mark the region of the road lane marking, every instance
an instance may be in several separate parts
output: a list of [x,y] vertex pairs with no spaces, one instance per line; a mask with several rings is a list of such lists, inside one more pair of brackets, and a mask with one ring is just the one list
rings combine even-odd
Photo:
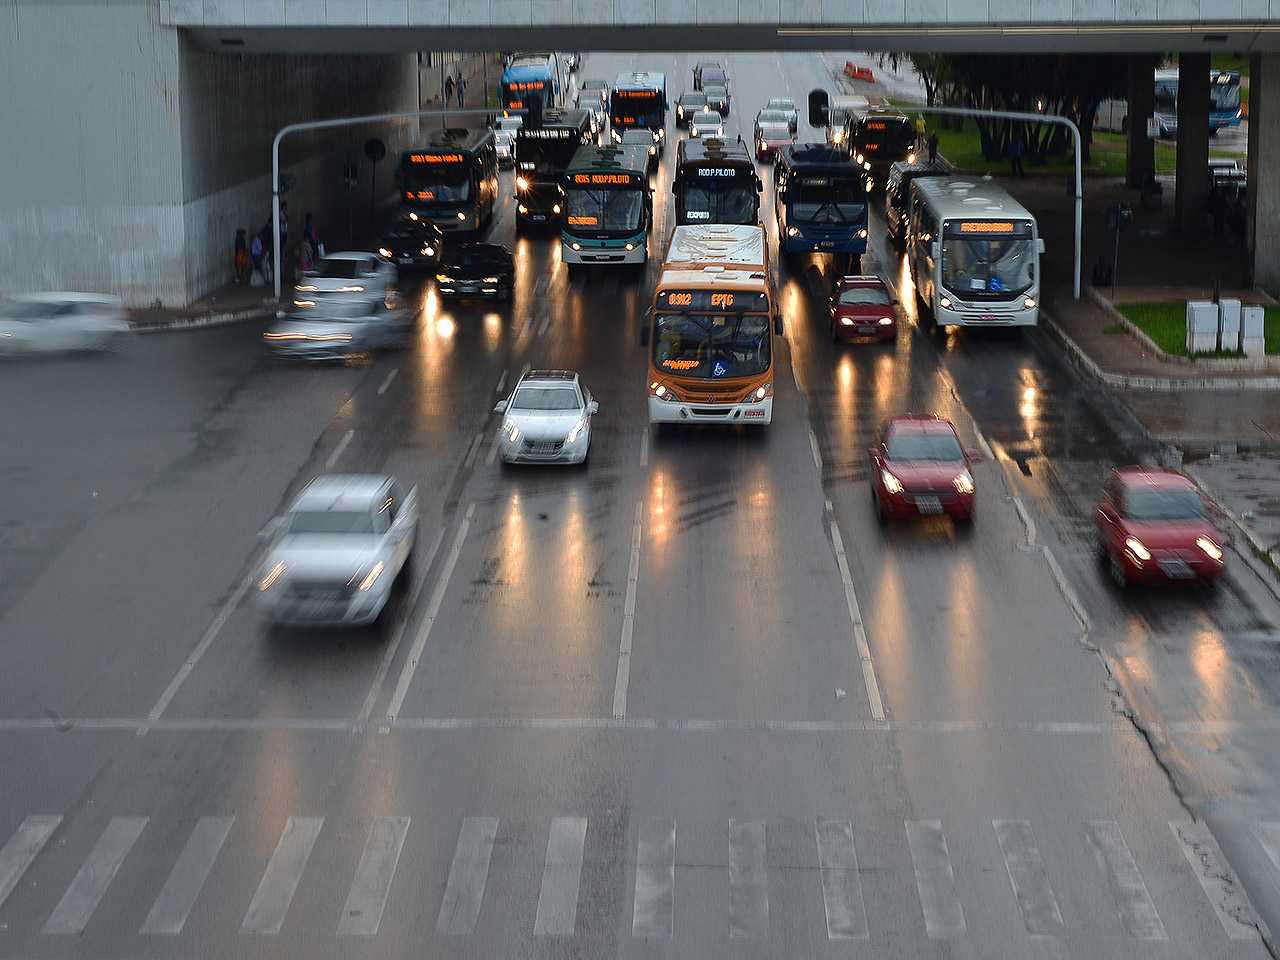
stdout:
[[234,817],[204,817],[199,819],[155,902],[141,928],[140,933],[174,935],[180,934],[234,823]]
[[498,381],[494,392],[498,395],[502,394],[507,380],[508,370],[504,368]]
[[481,909],[490,861],[498,824],[497,818],[485,817],[468,817],[463,820],[449,872],[445,893],[436,924],[436,933],[448,935],[467,935],[473,931]]
[[410,824],[410,818],[402,816],[384,816],[376,819],[371,828],[337,930],[338,936],[373,936],[377,934]]
[[587,819],[580,817],[557,817],[551,821],[544,867],[534,927],[534,936],[574,936],[576,929],[576,917],[584,853]]
[[1106,872],[1116,903],[1117,913],[1130,936],[1145,940],[1168,940],[1167,934],[1142,877],[1117,822],[1106,820],[1095,820],[1088,823],[1087,835],[1098,862]]
[[377,390],[377,396],[383,396],[389,388],[398,375],[399,367],[392,369],[388,374]]
[[1024,524],[1027,546],[1036,546],[1037,534],[1036,526],[1020,497],[1016,494],[1012,494],[1012,501],[1016,511]]
[[647,468],[649,460],[650,436],[651,430],[647,424],[643,430],[641,438],[640,453],[640,468]]
[[917,888],[927,933],[930,939],[944,939],[963,935],[967,928],[961,903],[956,893],[954,876],[945,835],[939,820],[923,821],[906,821],[905,825]]
[[274,935],[280,931],[324,821],[324,817],[289,817],[241,925],[241,932]]
[[252,571],[241,582],[221,608],[206,630],[204,635],[170,682],[148,715],[147,722],[137,728],[138,735],[145,735],[152,724],[159,720],[187,678],[208,650],[227,621],[240,604],[254,579]]
[[869,705],[873,720],[885,721],[885,712],[868,644],[863,620],[852,579],[843,542],[838,525],[833,516],[829,520],[829,526],[838,566],[844,588],[849,615],[852,623],[856,647],[860,662]]
[[61,822],[62,816],[37,816],[27,816],[14,834],[0,851],[0,908],[16,887],[24,874]]
[[[1255,825],[1253,829],[1256,838],[1259,842],[1275,870],[1280,874],[1280,821],[1264,821]],[[3,872],[3,854],[0,854],[0,905],[3,904],[4,895]]]
[[48,934],[81,934],[126,857],[148,823],[148,817],[115,817],[110,820],[92,851],[82,866],[42,929]]
[[356,721],[356,730],[363,730],[368,723],[383,685],[400,647],[430,570],[443,539],[445,531],[443,525],[438,531],[426,556],[419,567],[419,574],[404,609],[404,616],[396,628],[394,635],[384,651],[377,673],[370,687]]
[[632,931],[634,937],[646,939],[670,939],[673,935],[674,910],[676,824],[673,820],[644,820],[639,826],[638,831]]
[[1212,908],[1229,939],[1235,941],[1260,941],[1259,921],[1238,879],[1235,875],[1206,824],[1193,821],[1170,821],[1169,825],[1184,855],[1191,866]]
[[477,432],[470,444],[463,462],[463,469],[469,469],[473,466],[484,438],[483,432]]
[[332,470],[354,437],[355,429],[348,429],[340,440],[335,448],[325,462],[325,471]]
[[626,590],[613,702],[613,714],[615,719],[624,719],[626,714],[638,578],[642,530],[643,502],[636,504]]
[[764,821],[730,819],[728,872],[729,892],[729,935],[731,939],[761,938],[768,936],[769,916],[768,884],[766,858],[766,827]]
[[851,822],[819,818],[815,825],[816,839],[828,934],[829,940],[869,939],[869,932],[861,888]]
[[992,820],[993,825],[1002,854],[1011,886],[1024,920],[1027,931],[1033,934],[1054,934],[1063,932],[1064,923],[1029,821],[1007,820]]
[[808,429],[808,436],[815,468],[821,473],[823,468],[822,458],[820,452],[818,441],[815,433],[811,427]]
[[[444,567],[431,598],[426,616],[416,636],[398,682],[388,709],[387,722],[396,721],[405,700],[417,666],[422,655],[443,601],[444,594],[458,560],[475,508],[474,502],[469,505],[456,534]],[[384,727],[383,732],[389,732],[389,728]]]

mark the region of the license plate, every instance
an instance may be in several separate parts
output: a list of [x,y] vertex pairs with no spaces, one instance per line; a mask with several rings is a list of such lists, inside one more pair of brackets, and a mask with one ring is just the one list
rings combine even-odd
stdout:
[[543,215],[532,215],[531,219],[535,221],[545,221],[547,216]]
[[860,326],[858,329],[858,333],[866,335],[871,335],[876,333],[876,326]]
[[920,497],[915,500],[919,514],[938,514],[942,512],[941,501],[936,497]]
[[1194,577],[1194,572],[1184,560],[1178,559],[1166,559],[1159,561],[1159,567],[1165,575],[1171,579],[1188,579]]
[[458,288],[460,292],[465,293],[473,293],[477,291],[478,287],[475,285],[460,285]]
[[397,258],[399,264],[404,265],[413,263],[413,258],[406,256],[402,256]]
[[743,413],[744,418],[754,418],[763,419],[766,413],[762,410],[748,410]]
[[301,605],[301,616],[308,618],[312,618],[330,615],[329,614],[334,605],[331,601],[323,600],[311,599]]

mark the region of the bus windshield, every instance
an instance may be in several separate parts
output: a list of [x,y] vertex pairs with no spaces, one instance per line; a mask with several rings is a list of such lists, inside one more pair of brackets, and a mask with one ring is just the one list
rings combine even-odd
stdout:
[[731,378],[758,375],[767,371],[771,361],[769,316],[759,314],[660,314],[656,318],[653,361],[658,370],[684,377],[703,379]]
[[1029,289],[1035,281],[1033,240],[1029,238],[984,239],[964,237],[949,237],[942,241],[942,278],[944,286],[962,298],[1009,299]]
[[466,166],[428,168],[412,167],[404,171],[404,180],[405,190],[410,199],[427,202],[446,203],[466,202],[470,197],[470,173]]
[[1211,110],[1223,112],[1236,112],[1241,106],[1241,93],[1239,77],[1233,74],[1215,74],[1210,85],[1210,98]]
[[753,182],[736,178],[721,180],[691,176],[684,182],[682,201],[685,220],[692,222],[707,222],[725,224],[757,224],[757,206],[758,196]]
[[866,198],[864,182],[860,176],[809,176],[801,175],[794,178],[788,189],[788,195],[793,217],[796,221],[819,224],[859,223],[865,218]]
[[565,226],[591,232],[635,232],[640,229],[644,210],[642,189],[636,188],[568,187],[566,191],[566,211]]

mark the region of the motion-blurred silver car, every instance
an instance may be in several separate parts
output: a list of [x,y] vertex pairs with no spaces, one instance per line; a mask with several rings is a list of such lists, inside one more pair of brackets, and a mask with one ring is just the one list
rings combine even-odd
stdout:
[[495,150],[499,165],[503,167],[515,167],[515,141],[516,133],[523,124],[523,116],[510,116],[500,118],[495,121],[493,126],[495,141]]
[[315,265],[294,288],[294,305],[298,307],[311,306],[322,300],[343,299],[364,299],[370,297],[385,297],[397,289],[398,273],[395,266],[371,252],[349,251],[328,254]]
[[31,293],[0,301],[0,355],[15,355],[36,353],[103,350],[113,348],[128,335],[130,329],[118,298],[100,294],[72,293]]
[[418,499],[416,487],[404,493],[396,480],[388,475],[321,475],[306,486],[283,517],[273,520],[262,533],[272,540],[256,580],[256,593],[265,617],[278,624],[343,626],[370,624],[378,618],[390,597],[394,583],[407,568],[418,533]]
[[774,98],[767,101],[763,111],[779,111],[786,114],[788,126],[793,135],[797,133],[798,127],[798,111],[794,101],[789,98]]
[[695,113],[690,121],[689,129],[691,138],[724,138],[724,119],[719,112],[712,110],[707,110]]
[[504,415],[499,435],[500,453],[504,463],[546,463],[585,464],[589,451],[592,419],[598,411],[598,405],[575,372],[564,370],[531,370],[519,380],[510,398],[499,402],[493,410]]
[[369,297],[361,299],[320,301],[309,307],[294,307],[293,311],[278,318],[263,335],[264,343],[277,357],[316,360],[340,360],[359,354],[406,348],[412,342],[414,317],[407,304],[393,293],[387,300]]

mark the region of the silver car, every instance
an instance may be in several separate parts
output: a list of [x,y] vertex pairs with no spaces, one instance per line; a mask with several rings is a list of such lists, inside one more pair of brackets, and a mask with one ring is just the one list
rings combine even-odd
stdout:
[[575,372],[562,370],[531,370],[519,380],[509,399],[500,401],[493,411],[504,415],[499,435],[500,453],[504,462],[581,464],[586,462],[589,452],[592,418],[598,411],[598,405]]
[[724,120],[721,114],[714,110],[706,110],[694,114],[690,122],[689,128],[691,137],[696,138],[724,138]]
[[51,352],[103,350],[115,346],[130,332],[119,299],[108,295],[77,293],[33,293],[10,298],[0,303],[0,356]]
[[369,297],[385,297],[397,289],[398,277],[397,268],[374,253],[357,251],[331,253],[320,260],[312,271],[307,272],[294,289],[294,305],[305,308],[325,299],[363,299]]
[[494,123],[495,149],[498,162],[500,166],[513,167],[515,163],[515,137],[523,122],[523,117],[519,116],[501,117]]
[[283,625],[362,625],[374,622],[384,609],[397,579],[407,568],[418,532],[418,500],[416,487],[404,494],[394,477],[378,475],[327,475],[316,478],[304,488],[285,515],[272,521],[262,534],[272,540],[256,580],[256,594],[266,618]]
[[793,135],[797,133],[798,127],[798,111],[794,101],[789,98],[773,98],[768,101],[762,111],[779,111],[785,114],[790,131]]
[[386,300],[369,297],[360,299],[319,301],[310,307],[295,307],[291,313],[280,316],[263,335],[264,344],[278,357],[317,360],[337,360],[382,350],[403,349],[410,345],[413,335],[414,313],[393,293]]

